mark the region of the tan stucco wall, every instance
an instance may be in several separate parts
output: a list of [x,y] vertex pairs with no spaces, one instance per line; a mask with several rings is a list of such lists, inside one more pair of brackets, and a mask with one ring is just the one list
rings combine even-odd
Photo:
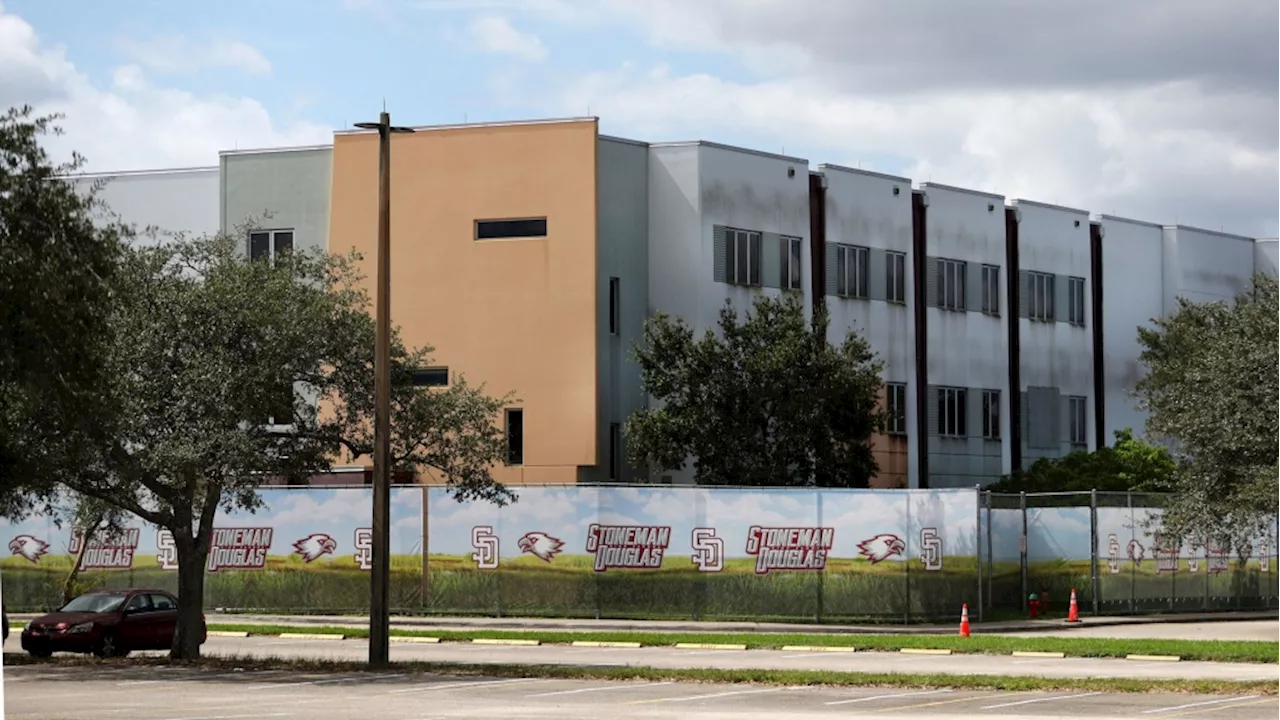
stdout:
[[[871,488],[907,488],[908,474],[907,464],[908,456],[908,445],[906,435],[873,434],[871,439],[873,455],[878,465],[878,473],[870,482]],[[882,386],[877,395],[880,409],[886,409],[886,389]]]
[[[430,129],[392,137],[391,257],[392,318],[407,346],[433,345],[433,365],[449,367],[451,383],[464,373],[470,384],[484,383],[495,397],[513,390],[520,398],[510,406],[524,408],[524,466],[495,468],[495,479],[510,483],[573,483],[579,466],[596,465],[597,383],[596,350],[596,120]],[[335,135],[329,250],[336,253],[360,251],[370,298],[376,262],[378,167],[376,133]],[[548,218],[548,238],[475,241],[475,220],[541,217]]]

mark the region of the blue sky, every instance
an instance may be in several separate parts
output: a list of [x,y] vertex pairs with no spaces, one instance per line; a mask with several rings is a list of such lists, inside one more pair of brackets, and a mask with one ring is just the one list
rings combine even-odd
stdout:
[[[707,139],[841,164],[1164,223],[1182,223],[1255,235],[1276,235],[1280,168],[1277,137],[1277,4],[1266,0],[1240,0],[1229,14],[1199,0],[1167,0],[1159,26],[1148,23],[1144,0],[1081,0],[1073,5],[1030,4],[1011,14],[1002,0],[973,0],[962,7],[912,0],[889,3],[819,0],[308,0],[223,0],[217,4],[160,0],[0,0],[0,105],[28,104],[65,114],[68,136],[53,146],[61,154],[77,148],[97,171],[214,164],[220,149],[325,142],[334,129],[375,117],[385,100],[396,121],[413,125],[587,115],[599,115],[603,132],[644,140]],[[1146,33],[1120,32],[1141,23]]]

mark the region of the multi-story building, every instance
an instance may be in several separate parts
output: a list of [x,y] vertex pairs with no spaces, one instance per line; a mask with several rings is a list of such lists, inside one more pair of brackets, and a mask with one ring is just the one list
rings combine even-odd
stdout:
[[[754,293],[801,295],[807,314],[820,302],[830,313],[829,340],[839,342],[850,329],[865,336],[882,361],[888,432],[873,439],[881,487],[957,487],[983,484],[1042,458],[1105,445],[1117,428],[1142,429],[1143,419],[1128,394],[1141,375],[1136,328],[1174,309],[1177,299],[1230,299],[1256,271],[1276,274],[1276,243],[1182,227],[1166,227],[970,190],[858,170],[707,142],[649,143],[599,135],[596,118],[420,128],[392,139],[392,316],[407,345],[433,347],[431,366],[419,369],[414,382],[430,387],[466,380],[496,395],[513,394],[500,421],[508,436],[508,460],[494,475],[512,484],[596,482],[691,482],[692,469],[655,475],[627,464],[623,424],[649,402],[628,352],[641,340],[644,320],[659,311],[681,318],[699,332],[715,328],[724,303],[746,311]],[[101,195],[128,222],[197,234],[220,230],[243,237],[246,255],[263,257],[293,246],[361,253],[370,286],[376,257],[377,135],[372,131],[337,131],[332,145],[223,152],[217,168],[75,177],[79,184],[114,177]]]

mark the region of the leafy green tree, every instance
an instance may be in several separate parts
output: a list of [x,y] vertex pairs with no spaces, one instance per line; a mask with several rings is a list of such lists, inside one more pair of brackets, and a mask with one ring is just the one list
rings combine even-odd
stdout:
[[1134,390],[1141,407],[1148,412],[1147,434],[1168,441],[1178,466],[1174,484],[1177,495],[1163,517],[1164,532],[1199,543],[1213,542],[1247,555],[1253,541],[1276,517],[1278,491],[1278,395],[1278,300],[1276,279],[1258,274],[1249,289],[1230,302],[1196,303],[1180,298],[1176,312],[1154,321],[1154,328],[1140,328],[1141,360],[1148,372]]
[[1173,488],[1176,464],[1167,449],[1134,438],[1131,429],[1115,431],[1115,444],[1091,452],[1077,451],[1060,458],[1041,458],[1025,471],[1019,471],[986,488],[994,492],[1087,492],[1093,490],[1112,492],[1136,491],[1141,492],[1170,492]]
[[699,337],[681,320],[661,313],[647,322],[642,344],[634,350],[645,390],[657,405],[636,412],[625,424],[631,463],[661,470],[679,470],[691,456],[699,485],[866,487],[878,469],[870,447],[871,434],[883,429],[884,415],[878,404],[881,365],[865,340],[850,331],[838,347],[827,341],[828,316],[820,307],[808,323],[799,297],[771,298],[759,293],[744,320],[727,301],[720,314],[719,332],[708,331]]
[[53,179],[79,170],[84,160],[76,155],[67,164],[54,164],[40,143],[44,136],[60,133],[56,116],[35,117],[29,107],[10,109],[0,116],[0,515],[17,518],[37,507],[52,512],[54,480],[80,466],[76,453],[50,452],[50,440],[61,442],[68,451],[75,448],[74,438],[102,432],[96,418],[108,411],[99,392],[110,331],[111,286],[123,244],[132,231],[108,217],[94,193],[80,194],[68,184]]
[[[297,481],[330,467],[342,447],[367,450],[375,326],[352,259],[299,250],[257,262],[245,259],[240,242],[225,235],[128,249],[114,288],[116,300],[110,319],[112,338],[101,390],[116,411],[103,419],[111,431],[82,471],[62,479],[69,489],[170,531],[177,551],[179,622],[171,657],[198,658],[205,572],[218,508],[255,510],[262,503],[256,489],[271,477]],[[487,467],[500,459],[501,432],[495,425],[499,402],[460,382],[444,392],[413,392],[408,365],[424,358],[395,342],[393,375],[397,380],[396,445],[401,462],[432,464],[461,496],[505,501],[511,494],[488,475]]]

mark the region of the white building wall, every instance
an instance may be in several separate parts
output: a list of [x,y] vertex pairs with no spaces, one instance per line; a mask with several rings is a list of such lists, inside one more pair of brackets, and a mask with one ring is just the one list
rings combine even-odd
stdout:
[[1166,226],[1163,230],[1164,265],[1165,269],[1164,302],[1165,313],[1171,313],[1176,309],[1178,296],[1195,302],[1229,301],[1248,288],[1255,266],[1255,244],[1252,238],[1184,226]]
[[[808,163],[804,160],[703,142],[651,144],[649,159],[649,313],[664,312],[682,319],[698,332],[718,327],[719,312],[728,298],[741,314],[750,309],[754,292],[778,296],[782,291],[771,287],[749,288],[718,281],[716,265],[717,226],[754,231],[764,235],[802,238],[801,275],[806,315],[811,313],[809,252]],[[675,483],[692,482],[692,463],[680,472],[664,473]],[[765,285],[771,284],[766,272],[772,259],[765,256],[761,279]]]
[[1256,239],[1255,244],[1255,273],[1264,274],[1274,278],[1280,276],[1280,242],[1276,239]]
[[[1095,449],[1092,362],[1092,312],[1090,246],[1090,219],[1087,211],[1016,199],[1011,204],[1020,212],[1018,254],[1020,274],[1020,371],[1023,394],[1023,465],[1028,468],[1037,458],[1063,456],[1074,450]],[[1052,316],[1047,319],[1028,317],[1034,287],[1027,278],[1029,273],[1052,275]],[[1082,398],[1083,434],[1072,439],[1071,398]],[[1082,305],[1076,308],[1078,316],[1071,318],[1071,278],[1083,280]]]
[[[927,405],[930,416],[928,420],[929,483],[931,487],[960,487],[993,482],[1010,469],[1009,436],[1007,322],[1010,314],[1007,306],[1004,201],[1002,196],[929,183],[920,185],[927,198],[926,275],[930,280],[927,314],[929,395]],[[965,311],[937,308],[936,262],[938,258],[963,261],[966,269]],[[967,389],[965,437],[950,437],[939,434],[937,392],[939,388]],[[999,313],[982,313],[979,273],[983,264],[999,267]],[[982,438],[982,390],[1000,391],[1000,440]]]
[[165,170],[129,171],[76,175],[68,178],[80,192],[86,192],[97,183],[101,183],[98,195],[123,222],[135,226],[139,233],[138,242],[144,244],[155,241],[141,234],[149,227],[155,228],[155,239],[163,239],[181,233],[193,236],[216,234],[220,230],[219,185],[219,169],[215,167]]
[[[915,357],[913,299],[914,290],[912,232],[912,187],[910,179],[830,165],[818,166],[826,179],[826,241],[829,246],[840,244],[869,248],[871,290],[866,298],[841,297],[837,292],[835,252],[827,252],[827,304],[831,321],[827,339],[838,346],[852,329],[867,339],[884,366],[882,377],[886,383],[906,384],[905,437],[877,438],[875,445],[882,478],[905,477],[908,487],[918,487],[917,459]],[[890,296],[886,279],[888,253],[904,254],[902,300]]]
[[1152,320],[1164,314],[1164,288],[1162,255],[1163,233],[1159,225],[1102,214],[1098,220],[1102,230],[1102,268],[1104,361],[1104,394],[1107,443],[1113,443],[1115,431],[1131,428],[1138,438],[1144,435],[1146,413],[1139,410],[1131,392],[1145,372],[1139,361],[1141,350],[1137,335],[1139,327],[1152,327]]

